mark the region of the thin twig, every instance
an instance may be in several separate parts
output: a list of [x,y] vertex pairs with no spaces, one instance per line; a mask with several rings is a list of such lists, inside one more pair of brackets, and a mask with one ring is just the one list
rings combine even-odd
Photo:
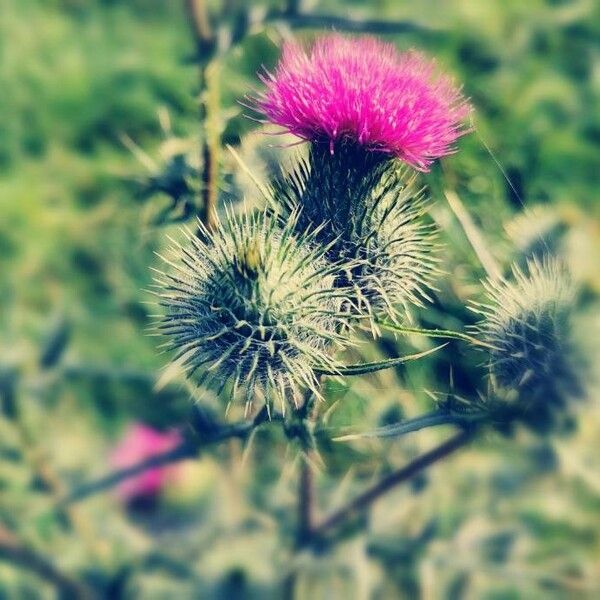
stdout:
[[300,474],[298,492],[298,519],[296,539],[296,546],[299,548],[303,547],[312,534],[315,493],[314,486],[314,474],[308,457],[303,457],[300,469]]
[[304,437],[304,452],[302,460],[299,483],[298,516],[297,536],[296,543],[298,548],[303,547],[312,534],[314,518],[316,496],[314,474],[314,464],[316,455],[315,442],[313,435],[313,430],[318,414],[318,405],[314,393],[305,395],[305,400],[300,412],[304,419],[308,430],[308,435]]
[[398,366],[407,362],[418,360],[436,352],[449,344],[446,343],[425,351],[413,354],[371,362],[359,364],[341,366],[333,369],[314,369],[321,375],[344,376],[353,376],[362,375],[379,371]]
[[0,527],[0,559],[21,568],[28,570],[55,587],[61,598],[73,600],[91,600],[94,596],[93,592],[85,585],[58,569],[49,559],[23,544],[10,532],[4,528]]
[[423,470],[467,444],[473,437],[475,429],[465,428],[453,437],[435,448],[418,457],[407,465],[392,473],[381,480],[325,519],[312,530],[311,542],[319,540],[327,533],[354,516],[366,510],[377,500],[395,487],[409,480]]
[[194,33],[195,38],[205,44],[209,44],[213,41],[213,36],[205,0],[186,0],[186,7]]
[[[244,421],[230,425],[222,425],[209,435],[186,440],[173,449],[153,456],[129,467],[115,471],[95,481],[90,482],[74,489],[59,502],[59,508],[82,500],[90,496],[110,489],[122,482],[138,475],[150,469],[164,466],[176,462],[196,457],[201,450],[209,446],[234,438],[245,438],[257,427],[270,420],[264,417],[266,411],[261,411],[253,421]],[[271,422],[280,420],[279,414],[271,417]]]
[[333,441],[342,442],[368,438],[377,438],[398,437],[427,428],[445,425],[454,425],[461,426],[467,421],[466,417],[456,415],[446,410],[439,409],[415,418],[409,419],[392,424],[377,428],[373,430],[344,435],[333,438]]
[[200,219],[207,228],[211,229],[216,222],[217,186],[220,142],[218,134],[218,64],[213,60],[217,42],[211,26],[207,7],[205,0],[186,0],[186,8],[196,46],[196,58],[199,69],[199,91],[200,99],[199,116],[202,129],[200,155],[202,167],[200,207],[198,207]]

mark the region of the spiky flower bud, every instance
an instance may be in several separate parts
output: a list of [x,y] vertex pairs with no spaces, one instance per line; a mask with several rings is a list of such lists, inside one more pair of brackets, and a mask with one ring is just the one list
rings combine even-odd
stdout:
[[160,303],[166,312],[157,328],[170,338],[167,345],[176,350],[175,359],[186,368],[189,376],[198,371],[200,384],[216,387],[219,393],[231,382],[230,399],[242,394],[248,407],[258,394],[270,406],[275,398],[291,400],[296,403],[301,390],[308,388],[318,393],[316,368],[336,369],[331,352],[335,345],[343,345],[345,338],[340,331],[347,321],[340,311],[343,295],[334,285],[334,267],[323,257],[327,249],[315,243],[315,233],[298,236],[294,214],[282,226],[276,218],[263,213],[237,216],[228,213],[224,221],[210,232],[201,227],[202,240],[187,231],[184,245],[175,244],[171,249],[172,258],[164,258],[170,269],[160,277]]
[[574,294],[568,275],[558,261],[551,259],[531,259],[525,270],[513,266],[513,280],[487,281],[488,303],[475,305],[475,309],[484,316],[477,327],[485,342],[491,346],[489,362],[493,397],[510,404],[515,416],[537,430],[543,431],[553,426],[569,402],[583,395],[581,372],[582,361],[574,341],[571,320],[573,310]]
[[427,295],[435,270],[435,228],[423,218],[428,204],[423,189],[418,187],[415,174],[398,165],[383,161],[374,153],[369,155],[370,162],[367,166],[359,155],[362,151],[352,144],[342,144],[332,156],[324,147],[313,146],[306,161],[302,161],[294,171],[274,184],[276,198],[287,214],[299,213],[297,224],[300,231],[320,227],[317,236],[321,244],[329,247],[327,256],[331,262],[356,262],[355,268],[340,271],[335,284],[352,289],[354,313],[367,313],[372,316],[383,313],[395,320],[411,304],[420,304]]

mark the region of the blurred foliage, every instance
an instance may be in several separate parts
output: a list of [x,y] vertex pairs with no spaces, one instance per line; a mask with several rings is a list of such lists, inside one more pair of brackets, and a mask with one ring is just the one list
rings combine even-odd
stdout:
[[[0,18],[0,396],[0,524],[111,598],[268,598],[290,566],[299,565],[301,597],[404,598],[595,598],[600,594],[600,459],[597,451],[600,420],[597,391],[593,390],[575,434],[555,440],[539,439],[520,431],[510,440],[491,435],[381,501],[341,544],[317,556],[290,556],[298,463],[297,448],[275,430],[259,430],[245,449],[237,439],[183,464],[182,476],[155,506],[126,508],[113,493],[98,495],[66,512],[54,509],[62,491],[45,476],[45,463],[51,464],[69,488],[107,471],[110,451],[127,423],[135,419],[162,429],[184,424],[197,391],[178,379],[158,389],[157,374],[166,361],[146,332],[154,308],[148,304],[153,265],[168,233],[177,234],[169,185],[185,185],[187,175],[203,167],[198,151],[198,69],[183,0],[3,0]],[[596,338],[600,284],[600,220],[598,152],[600,141],[600,6],[592,0],[503,1],[427,0],[314,1],[306,4],[316,13],[423,24],[432,31],[387,36],[403,48],[415,46],[428,50],[457,75],[476,108],[474,134],[460,142],[460,149],[426,178],[437,204],[431,213],[445,235],[444,271],[433,306],[414,316],[422,325],[461,329],[476,319],[465,307],[484,273],[443,197],[442,182],[455,186],[501,265],[522,260],[540,246],[565,258],[582,289],[578,299],[582,336]],[[481,385],[480,357],[455,342],[431,359],[399,370],[327,387],[330,428],[374,427],[419,413],[432,404],[426,391],[471,394]],[[219,60],[220,101],[217,124],[222,143],[234,143],[257,178],[265,177],[298,151],[277,137],[275,142],[243,115],[240,99],[260,85],[256,72],[275,63],[278,43],[291,32],[283,22],[255,28]],[[321,441],[325,463],[318,477],[320,506],[334,508],[367,483],[435,443],[441,434],[427,430],[398,441],[363,440],[352,445]],[[0,562],[0,598],[52,598],[51,588],[26,572]],[[220,198],[256,201],[255,184],[223,150]],[[410,337],[360,349],[366,359],[430,347],[423,339]],[[150,174],[155,187],[145,194],[138,183]],[[169,165],[170,180],[156,183]],[[192,204],[198,190],[184,188]],[[202,401],[222,412],[210,395]],[[230,19],[242,4],[231,1]]]

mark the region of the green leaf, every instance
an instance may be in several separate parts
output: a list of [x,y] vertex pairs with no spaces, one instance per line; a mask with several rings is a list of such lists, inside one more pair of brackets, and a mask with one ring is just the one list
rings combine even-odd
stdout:
[[436,411],[411,419],[392,424],[369,431],[345,435],[333,438],[334,441],[348,441],[367,438],[375,438],[398,437],[422,429],[441,425],[452,424],[460,425],[463,421],[455,415],[445,411]]
[[451,330],[415,328],[397,325],[386,321],[377,322],[377,325],[383,328],[404,334],[417,334],[432,338],[451,339],[456,339],[469,342],[473,344],[491,349],[495,349],[493,346],[474,337],[464,333]]
[[446,343],[429,350],[414,354],[378,361],[367,363],[343,366],[334,370],[324,369],[314,369],[317,373],[322,375],[343,376],[353,376],[366,374],[398,366],[405,363],[423,358],[449,345]]

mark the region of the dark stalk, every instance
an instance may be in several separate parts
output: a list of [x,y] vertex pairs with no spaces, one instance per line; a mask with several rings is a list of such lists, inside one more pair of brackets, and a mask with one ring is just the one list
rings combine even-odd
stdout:
[[418,457],[408,464],[385,477],[326,518],[312,530],[311,542],[315,542],[324,537],[327,533],[370,508],[377,500],[394,488],[407,481],[428,467],[451,454],[471,441],[476,431],[472,428],[464,428],[459,433],[435,448]]
[[33,549],[24,545],[9,531],[0,526],[0,560],[29,571],[48,583],[54,586],[57,592],[57,596],[66,600],[93,600],[96,596],[87,586],[61,571],[47,558]]
[[196,457],[202,449],[229,439],[237,438],[244,439],[256,428],[267,422],[277,422],[281,420],[280,415],[273,415],[269,421],[266,410],[261,410],[252,421],[244,421],[230,425],[221,425],[208,435],[204,434],[192,439],[185,440],[174,449],[158,454],[129,467],[115,471],[97,480],[82,485],[74,489],[59,502],[59,507],[63,507],[82,500],[92,495],[103,492],[130,478],[134,477],[150,469],[160,467],[184,460]]

